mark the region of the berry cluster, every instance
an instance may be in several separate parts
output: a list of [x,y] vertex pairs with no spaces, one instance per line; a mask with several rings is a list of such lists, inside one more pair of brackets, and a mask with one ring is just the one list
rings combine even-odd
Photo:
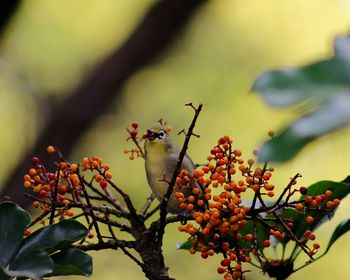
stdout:
[[[310,258],[320,246],[315,242],[312,249],[308,248],[303,241],[308,240],[315,240],[315,236],[309,229],[305,232],[302,241],[293,232],[293,219],[286,217],[281,209],[291,208],[310,213],[310,210],[325,211],[330,211],[339,204],[339,199],[327,200],[332,196],[332,192],[328,190],[323,195],[311,196],[292,202],[288,202],[295,193],[305,195],[307,191],[306,187],[296,188],[298,174],[293,178],[277,200],[272,206],[264,201],[264,196],[270,198],[275,196],[275,186],[270,182],[274,169],[267,167],[267,163],[262,168],[256,167],[253,158],[245,161],[241,158],[242,152],[232,147],[232,138],[225,136],[219,139],[217,145],[211,149],[207,164],[195,170],[192,179],[185,170],[181,171],[176,181],[177,184],[188,185],[193,185],[193,180],[197,181],[202,187],[202,192],[197,188],[193,188],[192,194],[186,197],[183,193],[177,191],[175,195],[181,208],[192,212],[192,217],[195,222],[179,226],[179,230],[189,234],[191,245],[189,250],[192,255],[199,251],[203,259],[216,254],[223,254],[223,259],[217,270],[219,274],[223,274],[225,280],[232,279],[245,279],[245,271],[242,263],[251,262],[251,256],[256,257],[261,267],[269,261],[262,252],[263,248],[271,247],[270,238],[274,237],[278,240],[288,238],[298,243]],[[254,199],[250,205],[243,204],[242,195],[249,191],[253,191]],[[315,219],[311,215],[306,217],[306,222],[311,226]],[[257,224],[261,225],[264,231],[257,233]],[[236,181],[234,177],[239,174],[240,178]]]
[[[31,162],[32,166],[24,177],[24,187],[34,193],[34,195],[28,194],[30,198],[34,199],[33,207],[43,210],[43,217],[50,213],[54,209],[54,216],[59,218],[60,221],[66,218],[76,216],[71,208],[81,205],[82,198],[84,197],[83,189],[83,185],[87,183],[84,178],[84,173],[89,172],[93,174],[93,180],[97,182],[102,189],[106,191],[108,182],[112,177],[112,173],[109,171],[110,167],[108,164],[104,164],[101,158],[96,156],[91,158],[84,157],[80,165],[73,163],[69,163],[59,156],[59,161],[55,163],[55,172],[48,172],[38,157],[32,157]],[[47,153],[55,153],[56,149],[51,146],[47,146]],[[44,224],[44,220],[41,222]]]
[[143,149],[142,149],[140,145],[140,141],[144,140],[146,135],[144,132],[141,137],[138,136],[139,132],[138,133],[138,128],[139,126],[137,122],[132,122],[131,124],[131,128],[126,128],[128,135],[127,141],[131,140],[135,143],[136,147],[132,149],[124,149],[124,151],[122,151],[126,154],[129,154],[129,158],[130,160],[134,160],[136,155],[136,158],[143,157],[144,155]]

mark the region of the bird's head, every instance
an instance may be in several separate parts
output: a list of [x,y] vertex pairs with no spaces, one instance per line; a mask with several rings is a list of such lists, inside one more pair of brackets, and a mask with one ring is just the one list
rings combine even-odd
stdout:
[[147,141],[156,142],[165,142],[169,140],[170,138],[169,134],[167,131],[166,127],[161,125],[157,125],[148,129],[145,137]]
[[146,142],[145,143],[145,148],[147,148],[151,146],[155,148],[156,147],[171,148],[173,144],[173,141],[171,137],[168,132],[167,128],[165,126],[161,125],[156,125],[148,129],[145,135]]

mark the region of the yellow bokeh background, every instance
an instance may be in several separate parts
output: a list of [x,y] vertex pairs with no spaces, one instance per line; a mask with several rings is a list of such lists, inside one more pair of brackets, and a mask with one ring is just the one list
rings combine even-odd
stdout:
[[[195,131],[202,136],[191,141],[189,153],[195,162],[204,162],[210,147],[215,144],[218,137],[228,134],[234,138],[235,145],[243,150],[246,157],[252,157],[252,149],[257,149],[265,139],[267,130],[281,128],[298,115],[294,109],[273,109],[263,102],[259,95],[250,91],[252,83],[258,74],[268,69],[287,66],[300,66],[332,55],[332,42],[335,36],[345,34],[350,30],[350,0],[295,0],[291,1],[269,0],[209,0],[195,14],[184,32],[168,50],[155,61],[132,76],[122,88],[121,96],[116,103],[111,99],[111,109],[93,124],[91,128],[80,140],[70,160],[79,161],[82,156],[99,155],[110,164],[115,181],[129,193],[137,206],[141,207],[150,192],[146,182],[142,160],[129,161],[121,150],[132,145],[126,141],[125,126],[136,120],[144,130],[162,116],[178,131],[188,126],[193,113],[183,105],[190,101],[205,104]],[[158,1],[152,0],[105,0],[101,1],[83,0],[70,1],[66,0],[25,0],[13,19],[0,45],[0,154],[4,161],[0,168],[0,184],[4,183],[10,171],[23,156],[25,150],[33,145],[41,123],[45,121],[50,108],[42,104],[59,101],[86,76],[95,65],[125,41],[148,9]],[[290,177],[299,171],[303,176],[299,184],[308,185],[317,181],[327,179],[340,181],[350,173],[350,129],[345,129],[316,141],[307,147],[294,159],[284,164],[274,165],[276,169],[273,180],[280,190],[286,185]],[[186,235],[178,232],[175,224],[167,227],[164,250],[166,263],[169,267],[170,275],[177,279],[222,279],[215,273],[219,258],[204,259],[176,249],[176,243],[186,240]],[[350,271],[349,265],[350,235],[341,238],[324,258],[292,275],[289,279],[347,279]],[[90,279],[144,279],[142,271],[119,251],[91,252],[94,257],[94,272]],[[349,217],[350,201],[346,198],[332,221],[322,226],[316,233],[317,241],[325,246],[334,227],[343,219]],[[255,269],[247,275],[247,279],[268,279]],[[177,144],[181,145],[184,136],[175,136]],[[81,279],[82,277],[71,276],[67,279]]]

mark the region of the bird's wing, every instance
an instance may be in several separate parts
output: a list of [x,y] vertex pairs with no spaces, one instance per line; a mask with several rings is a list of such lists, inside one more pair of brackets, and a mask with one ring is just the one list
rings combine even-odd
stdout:
[[[168,159],[166,162],[166,174],[169,179],[170,180],[175,170],[179,156],[180,152],[180,149],[177,147],[171,151]],[[186,154],[184,158],[182,163],[181,170],[186,170],[188,171],[190,175],[192,175],[194,168],[195,165],[194,164],[190,157]]]

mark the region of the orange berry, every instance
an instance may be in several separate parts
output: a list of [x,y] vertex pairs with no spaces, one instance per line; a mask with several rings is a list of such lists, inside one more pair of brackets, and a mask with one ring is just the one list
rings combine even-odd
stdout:
[[316,199],[315,199],[311,201],[311,205],[315,207],[318,205],[318,201],[317,203]]
[[336,199],[333,200],[334,205],[337,206],[340,204],[340,200],[336,198]]
[[327,201],[326,206],[326,208],[330,208],[330,209],[334,208],[334,203],[331,201]]
[[246,168],[244,165],[240,165],[239,168],[240,171],[243,172],[247,169]]
[[312,216],[308,216],[306,217],[306,221],[308,224],[312,224],[314,222],[314,218]]
[[194,209],[194,205],[190,203],[191,204],[188,204],[186,208],[187,208],[188,211],[192,211]]
[[67,210],[66,212],[67,216],[71,217],[74,216],[74,212],[71,210]]
[[47,152],[49,153],[53,153],[57,150],[52,146],[51,145],[47,147]]
[[175,195],[176,198],[183,198],[184,196],[184,194],[180,192],[176,192]]
[[325,193],[325,196],[328,197],[332,196],[332,194],[333,194],[331,190],[327,190]]
[[76,171],[78,169],[78,165],[76,164],[71,164],[70,168],[72,171]]
[[38,201],[34,201],[33,203],[33,207],[36,208],[37,208],[41,205],[40,204]]
[[37,183],[41,183],[41,178],[37,175],[35,176],[34,177],[34,181]]
[[306,204],[307,203],[311,203],[313,200],[314,199],[310,196],[307,196],[305,199]]
[[221,261],[221,265],[225,267],[226,265],[226,267],[230,265],[231,264],[231,260],[227,258],[226,258]]
[[198,195],[200,192],[199,188],[195,187],[192,189],[192,193],[195,195]]
[[320,247],[321,246],[317,243],[313,243],[313,248],[315,249],[319,249]]
[[301,211],[305,208],[304,207],[302,203],[298,203],[295,205],[295,209],[299,211]]
[[99,182],[104,178],[99,174],[98,173],[95,177],[95,181],[98,182]]
[[107,171],[105,174],[105,176],[109,179],[113,178],[112,177],[112,173]]
[[249,241],[253,239],[253,235],[251,234],[246,234],[245,239]]
[[29,181],[25,181],[24,184],[25,189],[26,188],[30,188],[32,185],[33,184]]
[[316,236],[312,233],[309,233],[308,235],[308,239],[313,240],[315,240]]
[[29,169],[29,172],[30,176],[35,176],[37,172],[34,168],[30,168],[32,169]]

